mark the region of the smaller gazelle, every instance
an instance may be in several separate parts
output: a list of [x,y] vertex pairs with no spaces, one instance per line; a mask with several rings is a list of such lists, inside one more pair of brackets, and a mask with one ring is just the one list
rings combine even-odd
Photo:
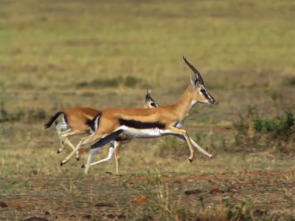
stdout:
[[[87,133],[92,135],[97,128],[95,116],[100,115],[101,111],[91,108],[77,107],[67,108],[62,110],[55,113],[43,127],[48,128],[55,122],[56,129],[60,143],[61,147],[58,149],[57,153],[61,153],[63,151],[65,144],[69,145],[74,151],[74,147],[75,148],[71,141],[67,138],[70,136]],[[131,139],[122,135],[117,138],[114,142],[111,142],[108,157],[101,160],[101,162],[108,161],[111,157],[114,150],[118,148],[115,154],[116,162],[116,170],[118,174],[118,169],[119,149],[122,142],[126,142]],[[151,98],[150,94],[150,90],[148,90],[145,96],[144,105],[145,108],[153,108],[159,105]],[[79,154],[79,149],[76,152],[76,158],[78,161],[80,157]],[[62,121],[56,121],[61,115]]]
[[92,163],[93,157],[96,151],[106,144],[113,141],[123,134],[125,136],[132,138],[153,138],[168,135],[173,135],[179,137],[187,142],[190,152],[189,160],[192,162],[194,156],[194,152],[192,140],[186,131],[180,128],[188,116],[191,109],[197,102],[208,104],[213,104],[215,101],[206,89],[201,75],[194,66],[189,63],[185,57],[184,62],[188,65],[195,74],[191,79],[191,82],[187,89],[179,100],[174,104],[166,106],[161,106],[154,108],[147,109],[139,108],[128,109],[120,108],[109,108],[102,111],[97,118],[97,129],[94,134],[81,140],[74,150],[61,162],[64,164],[74,155],[76,150],[79,150],[80,146],[93,142],[95,142],[91,147],[91,148],[87,162],[85,166],[85,173],[88,173],[89,167],[97,164],[96,162]]

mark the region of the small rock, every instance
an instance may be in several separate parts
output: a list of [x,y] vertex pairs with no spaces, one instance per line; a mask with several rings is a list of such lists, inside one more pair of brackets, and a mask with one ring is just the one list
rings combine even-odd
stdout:
[[92,217],[92,216],[88,214],[89,215],[85,215],[84,214],[83,219],[91,219]]
[[107,218],[111,219],[115,219],[117,217],[113,214],[109,214],[108,213]]
[[123,214],[117,216],[119,220],[120,219],[126,219],[126,216]]
[[254,216],[260,216],[258,217],[265,215],[266,213],[266,212],[259,209],[256,209],[253,213]]
[[94,205],[97,207],[111,207],[115,206],[111,203],[98,203]]
[[25,221],[48,221],[48,219],[40,217],[31,217],[24,220]]
[[4,208],[7,207],[9,206],[5,203],[6,202],[0,201],[0,202],[0,207]]
[[197,189],[193,189],[195,190],[186,190],[184,193],[187,195],[200,194],[204,191]]

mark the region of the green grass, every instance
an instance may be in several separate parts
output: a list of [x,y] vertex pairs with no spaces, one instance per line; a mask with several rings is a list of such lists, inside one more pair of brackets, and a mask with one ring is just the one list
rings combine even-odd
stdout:
[[[294,117],[295,27],[295,2],[286,0],[188,1],[173,0],[129,1],[44,1],[30,0],[21,2],[0,0],[0,152],[0,201],[7,203],[8,207],[0,209],[0,220],[20,220],[34,216],[63,220],[104,220],[113,219],[140,220],[249,220],[294,219],[294,143],[293,127],[290,123]],[[183,127],[204,148],[216,156],[211,161],[197,153],[195,161],[191,164],[187,160],[189,151],[187,145],[179,140],[167,137],[163,139],[131,141],[122,148],[120,176],[109,175],[115,171],[114,161],[91,168],[89,176],[84,176],[81,165],[86,159],[86,153],[78,163],[73,160],[63,167],[58,166],[67,153],[56,154],[59,144],[54,129],[43,130],[43,125],[48,117],[62,108],[76,106],[86,106],[101,109],[108,107],[141,107],[146,89],[153,89],[152,96],[161,105],[173,103],[178,99],[188,83],[191,73],[182,60],[183,54],[201,72],[208,90],[217,101],[213,106],[197,105]],[[141,206],[131,201],[146,195],[146,200]],[[249,106],[255,107],[255,115],[248,116]],[[107,154],[106,148],[96,155],[99,159]],[[286,137],[282,136],[289,131],[293,132]],[[186,191],[196,193],[187,196]],[[79,138],[72,138],[77,143]]]

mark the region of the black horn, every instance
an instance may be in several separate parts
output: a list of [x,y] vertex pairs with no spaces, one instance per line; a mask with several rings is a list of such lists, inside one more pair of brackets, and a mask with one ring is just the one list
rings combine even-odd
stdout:
[[191,69],[196,75],[196,80],[198,80],[200,84],[204,85],[204,82],[201,75],[197,69],[191,64],[187,61],[187,60],[183,55],[183,58],[185,62]]

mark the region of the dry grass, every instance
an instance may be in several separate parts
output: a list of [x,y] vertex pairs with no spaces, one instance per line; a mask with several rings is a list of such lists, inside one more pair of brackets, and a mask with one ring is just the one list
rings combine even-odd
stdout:
[[[294,2],[273,0],[265,2],[255,0],[245,1],[149,1],[50,1],[1,1],[0,16],[0,135],[0,202],[0,220],[22,220],[34,216],[43,217],[49,220],[106,220],[110,219],[143,220],[294,220],[294,137],[287,144],[289,152],[283,152],[272,145],[260,149],[252,138],[261,134],[251,135],[250,131],[243,135],[243,143],[237,143],[237,136],[240,132],[235,125],[241,119],[247,125],[252,123],[246,116],[250,107],[255,107],[256,114],[266,119],[271,119],[288,111],[294,114],[294,89],[295,51]],[[58,166],[66,153],[57,155],[58,142],[54,129],[45,130],[41,127],[50,115],[64,107],[85,106],[101,109],[112,106],[125,107],[137,107],[142,105],[143,97],[147,88],[153,88],[152,95],[160,105],[174,103],[188,84],[191,73],[182,61],[183,54],[198,67],[205,80],[207,88],[217,101],[213,106],[198,105],[192,112],[184,126],[194,138],[216,156],[210,160],[198,154],[193,164],[188,162],[188,149],[185,144],[170,137],[145,141],[135,140],[122,147],[120,175],[114,176],[115,166],[113,161],[92,168],[86,177],[80,167],[88,155],[84,154],[80,163],[73,160],[63,167]],[[107,155],[106,148],[97,155],[97,159]]]

